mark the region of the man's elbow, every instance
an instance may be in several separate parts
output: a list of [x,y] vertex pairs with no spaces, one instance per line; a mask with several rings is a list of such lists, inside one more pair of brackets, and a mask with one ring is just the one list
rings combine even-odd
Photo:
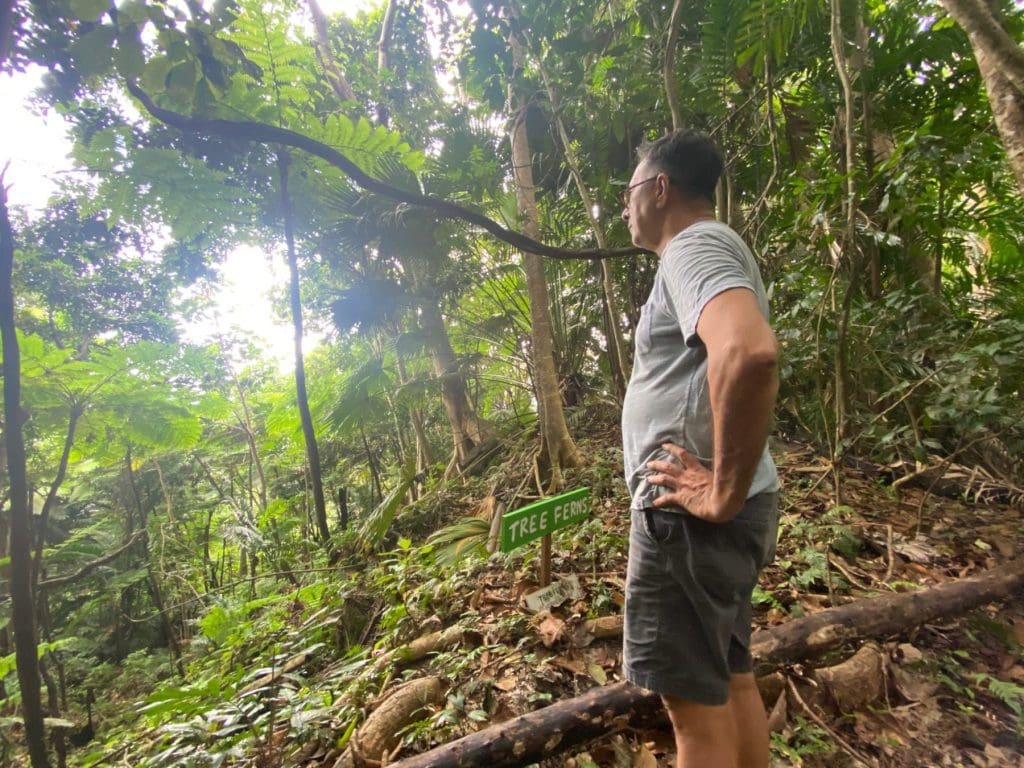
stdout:
[[779,367],[780,348],[777,340],[773,333],[759,345],[755,346],[751,353],[751,365],[761,370],[767,371],[773,376],[777,376]]
[[770,334],[758,339],[746,340],[733,345],[726,352],[726,356],[732,359],[743,374],[774,379],[778,377],[780,348],[774,334]]

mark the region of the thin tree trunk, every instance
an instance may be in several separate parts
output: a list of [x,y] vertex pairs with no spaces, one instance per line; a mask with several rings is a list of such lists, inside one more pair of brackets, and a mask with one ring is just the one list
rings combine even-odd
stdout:
[[[846,431],[848,386],[847,355],[849,315],[859,273],[858,267],[860,260],[856,235],[857,200],[855,110],[855,99],[848,58],[845,51],[840,0],[831,0],[831,47],[834,62],[841,85],[844,100],[843,119],[845,194],[843,200],[844,232],[841,244],[842,252],[850,266],[849,282],[842,304],[842,311],[837,320],[837,333],[834,376],[835,396],[833,455],[833,464],[838,466]],[[841,472],[834,472],[836,503],[841,503]]]
[[[869,78],[871,61],[870,52],[871,37],[865,21],[863,4],[857,2],[854,20],[855,26],[855,49],[854,58],[861,103],[861,135],[864,172],[870,204],[870,215],[876,215],[881,203],[882,188],[874,182],[876,163],[871,83]],[[867,272],[867,294],[872,299],[881,298],[882,290],[881,258],[879,244],[872,238],[863,238],[860,243]]]
[[0,337],[3,353],[2,363],[4,404],[4,436],[10,485],[10,552],[9,589],[12,605],[12,621],[26,741],[33,768],[49,768],[46,745],[37,652],[37,643],[32,590],[32,540],[25,449],[22,427],[25,416],[21,408],[20,352],[16,331],[12,282],[14,240],[8,212],[4,174],[0,172]]
[[459,369],[457,359],[451,345],[443,319],[435,301],[428,298],[419,303],[420,311],[420,323],[424,333],[434,372],[440,384],[442,399],[453,437],[455,456],[458,464],[463,464],[474,449],[493,437],[493,427],[478,415],[468,395],[465,378]]
[[251,458],[259,479],[259,490],[258,494],[261,510],[265,511],[268,503],[267,486],[264,470],[256,445],[251,413],[244,392],[238,379],[232,374],[233,381],[242,409],[247,443]]
[[[181,648],[173,625],[165,609],[165,605],[155,573],[148,546],[149,542],[148,534],[144,533],[141,537],[142,543],[142,556],[144,560],[147,573],[147,584],[151,599],[158,613],[162,629],[178,673],[181,678],[185,677]],[[148,532],[148,515],[139,493],[132,464],[130,450],[126,455],[126,469],[129,482],[139,519],[140,532]]]
[[[416,474],[425,477],[431,462],[431,457],[429,443],[426,433],[422,411],[416,407],[411,407],[409,411],[409,416],[414,432],[416,444]],[[396,349],[396,359],[400,385],[406,385],[410,381],[405,365],[404,356],[400,349]],[[422,492],[423,482],[418,482],[414,485],[418,493]]]
[[[40,674],[45,684],[47,695],[49,716],[53,718],[59,718],[61,714],[58,686],[50,673],[45,659],[39,659]],[[51,730],[51,741],[56,755],[58,768],[65,768],[67,761],[67,747],[64,730],[59,728]]]
[[379,501],[383,503],[384,494],[375,456],[370,447],[363,427],[360,424],[360,433],[371,475],[372,488],[371,495],[371,503],[373,498],[372,490],[375,490]]
[[[611,276],[610,266],[607,259],[600,259],[600,263],[609,353],[609,366],[617,400],[621,403],[625,395],[626,385],[630,375],[630,366],[627,358],[625,341],[620,324],[620,312]],[[584,181],[578,160],[560,112],[560,102],[549,77],[542,56],[537,54],[536,61],[544,82],[564,156],[586,212],[591,229],[599,248],[606,249],[607,245],[605,234],[596,215],[594,202]]]
[[331,48],[328,33],[327,20],[316,0],[307,0],[313,22],[315,49],[321,65],[324,69],[328,80],[336,96],[342,101],[355,101],[355,94],[344,76],[338,68]]
[[[563,487],[562,468],[577,466],[580,461],[578,450],[569,433],[564,415],[554,354],[554,343],[548,291],[542,258],[532,253],[524,253],[523,258],[530,304],[532,356],[542,443],[536,461],[538,468],[548,472],[547,485],[550,492],[558,491]],[[538,239],[540,231],[532,169],[532,159],[526,125],[527,102],[517,93],[514,74],[509,80],[508,93],[513,172],[518,207],[524,233],[532,239]],[[515,69],[520,71],[524,60],[522,48],[515,33],[508,36]]]
[[391,40],[393,34],[394,22],[398,0],[389,0],[384,17],[377,49],[378,55],[377,67],[379,76],[389,68],[389,52]]
[[343,487],[338,490],[338,504],[339,522],[340,530],[345,531],[348,527],[349,514],[348,503],[348,497],[347,488]]
[[678,97],[677,86],[675,74],[675,57],[681,20],[682,0],[674,0],[673,6],[670,18],[663,63],[663,82],[666,94],[666,98],[671,112],[673,132],[679,130],[683,127],[683,119]]
[[314,500],[315,520],[321,542],[326,544],[330,538],[322,480],[319,452],[308,402],[302,345],[303,325],[297,257],[294,239],[291,205],[288,190],[288,170],[290,162],[289,156],[282,149],[278,154],[278,168],[290,278],[290,302],[294,334],[295,377],[298,405],[305,443]]
[[59,489],[66,475],[69,462],[70,452],[73,446],[76,427],[82,411],[78,405],[72,405],[69,416],[69,421],[58,469],[44,502],[40,517],[41,522],[32,576],[33,591],[39,582],[42,566],[42,556],[45,545],[46,532],[51,511],[56,500]]

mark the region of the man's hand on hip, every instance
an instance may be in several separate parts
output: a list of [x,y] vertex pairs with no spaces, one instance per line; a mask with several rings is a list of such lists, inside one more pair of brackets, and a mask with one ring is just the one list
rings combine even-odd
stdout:
[[722,509],[714,494],[714,475],[698,459],[683,448],[673,443],[663,443],[662,448],[677,460],[676,462],[659,460],[649,461],[646,466],[655,472],[647,477],[649,483],[667,488],[669,492],[657,497],[653,503],[655,507],[680,506],[696,517],[715,523],[724,523],[733,518],[738,510],[731,510]]

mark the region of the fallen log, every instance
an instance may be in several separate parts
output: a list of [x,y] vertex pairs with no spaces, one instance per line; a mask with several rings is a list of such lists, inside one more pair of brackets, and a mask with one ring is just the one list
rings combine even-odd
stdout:
[[[978,576],[911,593],[904,593],[862,600],[754,633],[751,649],[760,667],[811,657],[855,640],[897,633],[937,618],[956,615],[1004,598],[1024,585],[1024,558]],[[593,689],[582,695],[503,722],[415,756],[391,764],[391,768],[468,768],[472,766],[519,766],[538,761],[607,732],[617,723],[624,723],[634,715],[654,711],[661,705],[657,695],[624,682]]]
[[938,618],[959,615],[975,608],[1007,597],[1015,590],[1024,586],[1024,558],[1004,564],[981,575],[914,592],[894,594],[861,600],[839,607],[827,610],[765,630],[756,632],[752,639],[751,650],[758,663],[771,665],[804,659],[851,641],[896,633]]
[[425,708],[443,701],[444,693],[440,679],[436,677],[414,679],[394,689],[380,704],[356,732],[349,746],[335,763],[333,768],[360,768],[378,766],[386,763],[388,755],[400,742],[402,729],[417,719]]
[[238,691],[237,695],[241,697],[270,685],[284,675],[289,673],[299,668],[312,659],[313,655],[310,651],[304,651],[290,658],[281,666],[251,682]]

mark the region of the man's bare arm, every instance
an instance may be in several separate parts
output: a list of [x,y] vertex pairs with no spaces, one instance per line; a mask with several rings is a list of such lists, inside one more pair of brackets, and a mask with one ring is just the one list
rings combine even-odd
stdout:
[[650,482],[667,487],[672,491],[653,502],[658,506],[679,504],[692,514],[712,522],[725,522],[733,518],[743,506],[766,441],[778,388],[778,345],[773,332],[761,313],[755,294],[746,288],[734,288],[719,294],[706,305],[697,324],[697,332],[707,349],[708,361],[707,375],[713,420],[714,449],[713,464],[710,472],[694,457],[675,444],[666,444],[664,448],[678,460],[678,464],[659,461],[647,465],[661,474],[649,476]]

